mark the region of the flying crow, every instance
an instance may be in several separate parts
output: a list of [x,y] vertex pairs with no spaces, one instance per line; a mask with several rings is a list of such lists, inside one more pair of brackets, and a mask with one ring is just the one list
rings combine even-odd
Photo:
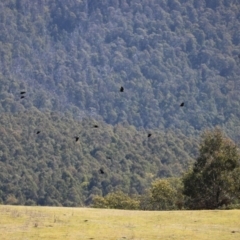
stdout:
[[151,137],[152,134],[150,132],[148,135],[148,138]]
[[75,138],[76,142],[79,140],[79,137],[76,136]]
[[184,102],[183,101],[180,105],[180,107],[183,107],[184,106]]
[[124,90],[123,85],[122,87],[121,85],[120,92],[124,92]]
[[20,94],[25,94],[26,92],[25,91],[21,91]]
[[105,173],[101,167],[99,170],[100,174],[104,174]]
[[98,128],[98,125],[94,125],[94,128]]
[[36,134],[39,134],[40,132],[41,131],[37,131]]

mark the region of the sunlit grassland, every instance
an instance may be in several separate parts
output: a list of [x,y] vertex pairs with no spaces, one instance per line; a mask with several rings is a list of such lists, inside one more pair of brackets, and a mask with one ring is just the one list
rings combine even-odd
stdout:
[[11,239],[15,240],[24,239],[59,239],[68,239],[72,240],[79,239],[112,239],[116,240],[121,239],[185,239],[200,240],[209,239],[213,240],[215,239],[220,240],[224,239],[228,240],[235,239],[240,239],[240,210],[212,211],[132,211],[105,209],[77,208],[38,207],[10,206],[6,206],[0,205],[0,239],[3,240]]

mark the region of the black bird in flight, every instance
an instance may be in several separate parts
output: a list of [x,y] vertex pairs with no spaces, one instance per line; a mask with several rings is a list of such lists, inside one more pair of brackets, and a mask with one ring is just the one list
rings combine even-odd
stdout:
[[107,159],[111,160],[112,158],[111,157],[107,157]]
[[98,125],[94,125],[94,128],[98,128]]
[[25,94],[26,92],[25,91],[21,91],[20,94]]
[[25,96],[21,96],[21,99],[25,98]]
[[104,174],[105,173],[101,167],[99,170],[100,174]]
[[76,142],[79,140],[79,137],[76,136],[75,138]]
[[121,85],[120,92],[124,92],[124,90],[123,85],[122,87]]
[[180,107],[183,107],[184,106],[184,102],[183,101],[180,105]]
[[37,131],[36,134],[39,134],[40,132],[41,131]]
[[151,137],[152,134],[150,132],[148,135],[148,138]]

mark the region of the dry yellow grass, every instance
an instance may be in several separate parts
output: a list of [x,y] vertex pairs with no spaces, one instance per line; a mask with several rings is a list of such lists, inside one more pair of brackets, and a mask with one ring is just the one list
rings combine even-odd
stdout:
[[0,240],[38,239],[49,240],[55,239],[60,240],[91,239],[102,240],[110,239],[114,240],[127,239],[145,239],[149,240],[154,239],[172,239],[181,240],[179,239],[203,240],[207,239],[212,240],[223,240],[240,239],[240,210],[218,211],[165,211],[161,212],[143,211],[133,211],[102,209],[78,208],[37,207],[11,206],[0,206]]

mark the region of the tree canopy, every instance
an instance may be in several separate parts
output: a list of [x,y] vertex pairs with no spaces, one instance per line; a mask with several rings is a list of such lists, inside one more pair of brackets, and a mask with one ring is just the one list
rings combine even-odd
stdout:
[[[114,191],[121,191],[125,194],[141,194],[150,186],[152,181],[158,177],[180,176],[193,161],[193,157],[197,151],[198,143],[194,138],[187,137],[182,134],[171,131],[167,132],[156,132],[148,139],[148,131],[139,131],[132,126],[120,124],[113,126],[91,118],[87,118],[77,121],[69,116],[55,112],[43,113],[34,108],[30,110],[17,114],[6,113],[0,115],[0,202],[12,204],[78,206],[91,204],[93,197],[97,195],[104,196]],[[99,173],[100,168],[104,168],[104,174]],[[80,137],[76,143],[75,136]],[[93,128],[97,124],[99,128]]]
[[199,209],[214,209],[232,203],[240,197],[240,187],[239,183],[240,179],[240,157],[239,150],[235,144],[228,138],[226,138],[220,130],[216,128],[212,131],[207,131],[203,134],[201,144],[200,142],[199,156],[194,165],[192,170],[187,173],[183,181],[184,183],[184,189],[183,193],[187,196],[187,203],[190,208]]
[[[239,86],[240,64],[239,6],[236,0],[219,1],[153,0],[130,1],[126,0],[97,1],[89,0],[60,1],[56,0],[35,1],[29,0],[1,0],[0,5],[0,188],[0,201],[9,204],[78,206],[91,204],[96,195],[103,197],[115,191],[121,191],[127,195],[141,194],[148,190],[157,178],[180,176],[194,160],[197,154],[197,136],[205,129],[219,125],[238,145],[240,132],[237,128],[240,124],[240,90]],[[214,179],[220,182],[228,170],[219,170],[221,174],[216,178],[217,171],[206,170],[210,182]],[[238,168],[234,169],[228,181],[238,182]],[[224,163],[225,156],[218,150],[218,156],[210,155]],[[139,204],[148,205],[149,195]],[[103,166],[105,174],[99,176],[98,169]],[[231,167],[233,163],[226,160],[226,168]],[[229,189],[234,193],[235,189],[232,184]],[[226,194],[222,190],[219,199]],[[118,91],[122,85],[124,92]],[[205,166],[204,157],[201,166]],[[96,123],[99,127],[93,128]]]
[[[108,1],[73,0],[69,1],[48,0],[36,3],[29,0],[3,0],[0,4],[0,94],[0,112],[18,112],[33,106],[42,111],[46,110],[63,112],[67,111],[77,119],[89,115],[99,118],[112,125],[125,122],[138,128],[179,130],[185,134],[195,136],[207,127],[221,125],[233,139],[238,140],[240,132],[235,130],[235,126],[240,125],[240,92],[239,85],[240,65],[239,50],[240,39],[238,32],[240,25],[238,10],[238,4],[235,0],[221,1],[174,1],[142,0],[137,2],[124,0]],[[23,102],[18,100],[18,92],[28,90]],[[119,93],[120,86],[124,87],[124,94]],[[182,109],[178,108],[181,102],[186,103]]]

